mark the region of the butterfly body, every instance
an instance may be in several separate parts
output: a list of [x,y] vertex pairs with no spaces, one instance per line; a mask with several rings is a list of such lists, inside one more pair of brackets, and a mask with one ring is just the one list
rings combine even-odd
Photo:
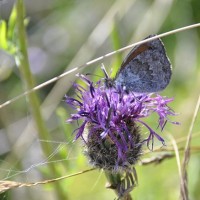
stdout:
[[[172,72],[171,69],[171,64],[166,54],[164,46],[160,39],[155,39],[155,40],[139,45],[133,48],[124,60],[119,71],[116,76],[113,80],[113,84],[116,87],[121,87],[128,91],[131,91],[141,93],[146,93],[157,92],[162,90],[166,88],[170,81]],[[150,35],[148,38],[152,37],[154,35]]]

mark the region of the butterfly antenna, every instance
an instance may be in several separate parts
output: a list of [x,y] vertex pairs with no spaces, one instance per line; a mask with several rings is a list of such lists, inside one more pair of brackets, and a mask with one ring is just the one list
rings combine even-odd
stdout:
[[102,72],[103,71],[106,78],[107,80],[109,78],[108,74],[103,63],[101,65]]

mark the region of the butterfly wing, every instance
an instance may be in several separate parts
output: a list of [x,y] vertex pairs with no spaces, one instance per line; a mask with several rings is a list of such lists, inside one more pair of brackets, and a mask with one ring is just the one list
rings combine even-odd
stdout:
[[[119,71],[116,76],[114,80],[116,86],[125,87],[126,90],[135,92],[144,93],[148,93],[160,91],[166,88],[167,85],[169,84],[172,72],[171,71],[171,65],[166,53],[163,43],[160,39],[157,39],[137,46],[133,48],[124,60]],[[153,36],[153,35],[146,37],[149,38]]]

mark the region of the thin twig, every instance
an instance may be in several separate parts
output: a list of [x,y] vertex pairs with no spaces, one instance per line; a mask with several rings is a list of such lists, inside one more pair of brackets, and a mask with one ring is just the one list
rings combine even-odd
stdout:
[[171,158],[175,157],[174,156],[174,153],[164,153],[166,154],[162,154],[155,157],[147,158],[141,160],[141,165],[148,165],[153,163],[158,164],[159,164],[165,160]]

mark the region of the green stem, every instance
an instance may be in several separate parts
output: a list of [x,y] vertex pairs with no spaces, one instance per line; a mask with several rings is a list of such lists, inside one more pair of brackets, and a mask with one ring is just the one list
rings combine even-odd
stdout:
[[122,197],[119,190],[120,185],[122,184],[123,176],[122,174],[118,173],[113,173],[109,171],[105,171],[107,170],[104,171],[107,179],[109,183],[110,184],[106,187],[113,190],[114,190],[114,191],[120,200],[132,200],[132,198],[130,194],[129,193],[129,192],[125,194]]
[[[17,16],[17,23],[16,21],[17,29],[17,36],[19,44],[19,51],[17,56],[16,57],[16,63],[17,63],[22,76],[23,80],[25,84],[25,89],[28,90],[32,89],[35,86],[34,79],[31,73],[28,59],[27,46],[27,40],[25,28],[24,23],[24,5],[23,0],[17,0],[16,4]],[[45,140],[49,140],[49,134],[44,122],[40,109],[40,103],[37,95],[35,92],[31,92],[33,93],[28,94],[28,100],[31,110],[38,132],[39,138]],[[55,183],[55,184],[57,195],[59,200],[62,199],[67,199],[66,196],[66,192],[63,191],[61,186],[59,182]],[[41,146],[43,151],[46,156],[48,156],[53,152],[49,143],[41,143]],[[51,174],[55,175],[59,174],[56,171],[56,166],[53,164],[49,164],[49,167]]]

